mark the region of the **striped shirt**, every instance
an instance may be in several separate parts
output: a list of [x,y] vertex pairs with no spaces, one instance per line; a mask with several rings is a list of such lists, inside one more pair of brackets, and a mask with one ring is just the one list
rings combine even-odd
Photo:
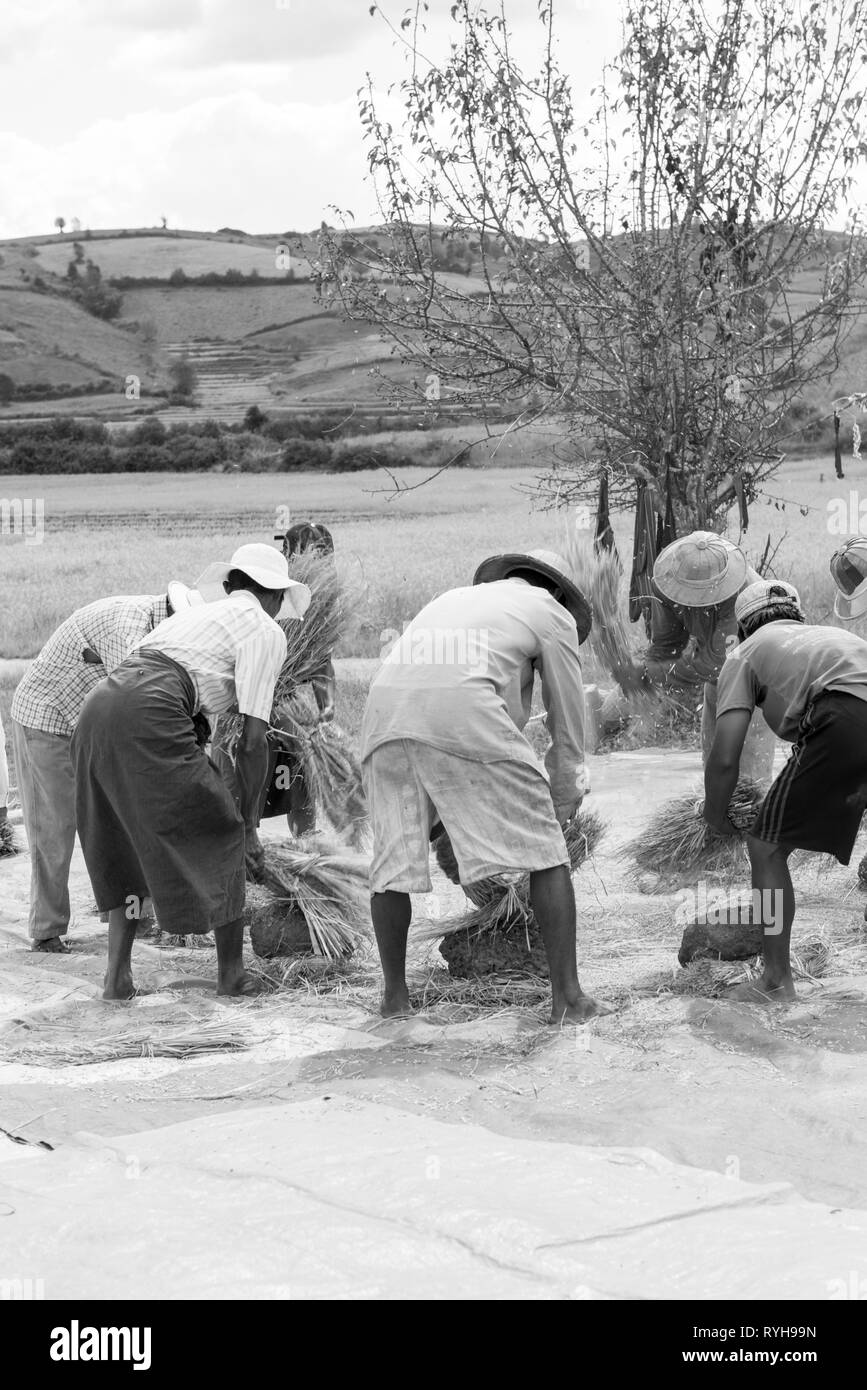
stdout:
[[[167,595],[106,597],[78,609],[60,625],[44,646],[16,689],[11,708],[12,717],[22,725],[47,733],[67,737],[72,734],[86,699],[92,689],[124,660],[143,637],[166,618],[168,611]],[[100,657],[100,663],[86,664],[82,654],[88,647]]]
[[285,635],[279,624],[266,614],[254,594],[240,589],[226,598],[175,614],[136,645],[142,649],[155,649],[174,660],[186,670],[194,682],[197,697],[196,712],[203,711],[210,715],[232,712],[244,714],[270,722],[276,682],[287,653]]

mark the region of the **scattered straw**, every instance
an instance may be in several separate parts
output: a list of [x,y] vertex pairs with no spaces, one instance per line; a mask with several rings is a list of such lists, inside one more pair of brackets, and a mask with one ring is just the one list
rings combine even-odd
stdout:
[[695,959],[678,972],[671,985],[671,992],[678,995],[688,995],[718,998],[733,986],[757,979],[761,973],[761,957],[753,961],[726,962],[704,958]]
[[16,855],[20,852],[19,847],[16,841],[14,831],[12,825],[6,817],[0,823],[0,857]]

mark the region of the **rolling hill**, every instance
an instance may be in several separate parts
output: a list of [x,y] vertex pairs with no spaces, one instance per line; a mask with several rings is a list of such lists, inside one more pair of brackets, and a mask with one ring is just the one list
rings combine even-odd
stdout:
[[[381,376],[404,381],[411,375],[373,324],[350,322],[319,299],[308,277],[316,250],[316,236],[296,233],[253,235],[228,228],[216,233],[145,228],[25,238],[0,244],[0,370],[20,389],[62,395],[63,399],[17,399],[4,409],[1,418],[59,413],[94,414],[119,421],[156,408],[165,420],[207,416],[229,422],[239,420],[251,404],[278,411],[309,410],[318,404],[379,411],[387,399]],[[66,274],[76,240],[84,257],[98,264],[104,281],[131,276],[161,283],[124,289],[120,316],[110,324],[93,317],[69,297]],[[803,414],[827,414],[832,397],[867,387],[867,315],[859,314],[831,382],[815,381],[804,394]],[[189,277],[235,271],[267,280],[284,273],[275,256],[281,242],[289,245],[294,280],[263,284],[171,285],[169,279],[176,270]],[[185,355],[197,372],[196,410],[147,397],[168,390],[171,360]],[[799,275],[795,289],[809,302],[820,290],[822,266]],[[138,404],[124,398],[124,381],[129,373],[141,378],[142,400]],[[474,276],[444,274],[464,291],[483,288]],[[377,239],[377,228],[366,228],[356,234]]]

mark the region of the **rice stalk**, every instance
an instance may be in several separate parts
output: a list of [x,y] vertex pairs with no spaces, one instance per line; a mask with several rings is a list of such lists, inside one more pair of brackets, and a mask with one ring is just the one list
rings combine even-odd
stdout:
[[1,1060],[43,1066],[91,1065],[102,1062],[128,1059],[165,1057],[181,1059],[218,1051],[236,1051],[249,1047],[249,1039],[233,1025],[220,1023],[205,1023],[157,1036],[151,1032],[133,1031],[89,1039],[75,1033],[64,1043],[36,1043],[32,1041],[21,1047],[0,1049]]

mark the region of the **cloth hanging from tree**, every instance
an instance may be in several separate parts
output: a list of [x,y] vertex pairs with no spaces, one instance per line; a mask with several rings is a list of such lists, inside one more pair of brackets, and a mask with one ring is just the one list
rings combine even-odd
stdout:
[[650,634],[652,604],[652,575],[657,553],[657,524],[658,510],[656,489],[643,480],[638,485],[633,550],[633,556],[629,595],[629,618],[636,623],[643,614],[648,638]]
[[844,477],[842,466],[842,456],[839,436],[840,432],[840,415],[835,410],[834,417],[834,425],[835,443],[834,462],[836,475],[839,479]]
[[605,468],[600,476],[599,492],[598,496],[594,545],[594,549],[597,554],[603,549],[610,550],[616,557],[617,549],[610,521],[609,508],[609,489],[608,472]]
[[671,452],[665,452],[665,505],[664,516],[658,515],[657,525],[656,548],[657,554],[677,538],[676,524],[673,505],[671,475]]
[[734,475],[733,480],[733,484],[738,503],[739,511],[739,523],[741,532],[746,532],[748,528],[749,520],[748,506],[744,487],[743,476],[739,473]]

